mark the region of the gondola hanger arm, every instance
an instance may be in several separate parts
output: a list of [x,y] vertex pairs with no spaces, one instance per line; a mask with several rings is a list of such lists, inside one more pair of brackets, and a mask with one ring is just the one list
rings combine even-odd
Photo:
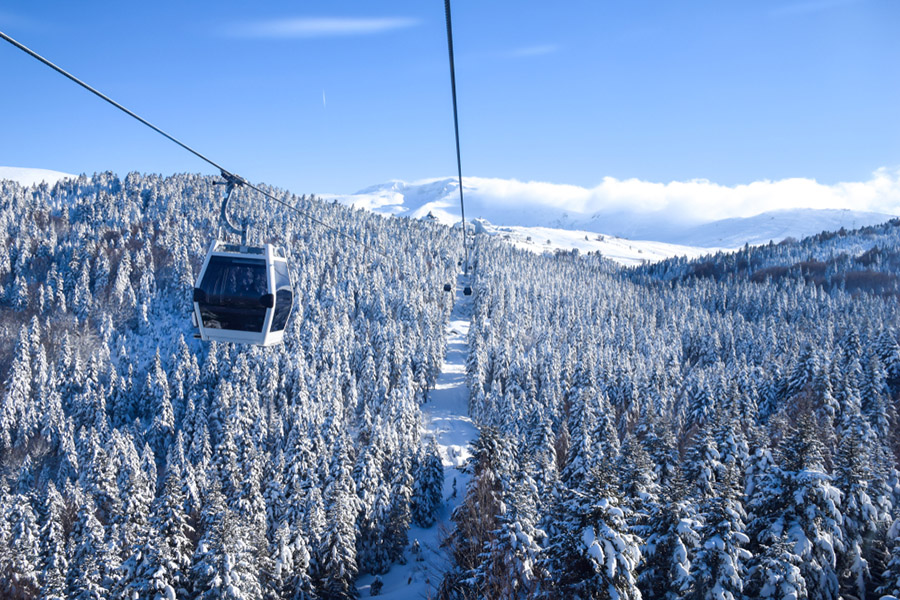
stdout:
[[220,220],[224,229],[229,232],[241,236],[241,247],[247,247],[247,241],[248,224],[246,220],[242,222],[241,227],[236,226],[230,219],[228,215],[227,208],[235,189],[247,182],[238,176],[222,171],[222,177],[226,180],[222,182],[216,182],[217,185],[225,185],[226,189],[221,206]]

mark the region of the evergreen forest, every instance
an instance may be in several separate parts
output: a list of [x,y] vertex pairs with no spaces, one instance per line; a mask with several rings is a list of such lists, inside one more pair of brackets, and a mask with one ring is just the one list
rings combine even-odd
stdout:
[[261,348],[199,342],[191,325],[192,286],[218,225],[222,189],[211,176],[101,173],[28,188],[0,180],[0,597],[7,599],[142,599],[323,600],[356,598],[358,577],[383,574],[408,559],[411,527],[444,527],[445,568],[433,596],[444,599],[851,599],[900,597],[900,435],[896,430],[900,392],[900,221],[707,256],[622,268],[599,255],[565,251],[535,255],[483,234],[473,236],[472,304],[466,367],[469,415],[479,430],[450,521],[438,526],[446,468],[434,440],[424,433],[423,413],[442,363],[453,298],[442,286],[456,280],[461,254],[459,230],[424,220],[382,216],[270,188],[266,190],[364,245],[242,192],[235,205],[254,223],[251,237],[288,248],[295,299],[283,346]]

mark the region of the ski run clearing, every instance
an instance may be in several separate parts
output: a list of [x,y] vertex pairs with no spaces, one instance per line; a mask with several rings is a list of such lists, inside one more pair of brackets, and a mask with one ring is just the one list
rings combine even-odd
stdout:
[[[418,598],[433,598],[446,570],[450,566],[439,543],[451,527],[450,516],[464,497],[469,475],[460,470],[470,458],[469,444],[477,435],[477,429],[468,416],[468,392],[466,384],[466,362],[468,354],[468,335],[473,296],[464,296],[463,291],[467,278],[461,274],[456,281],[454,307],[447,325],[447,342],[445,358],[434,388],[422,409],[426,436],[434,436],[439,448],[444,468],[443,504],[432,527],[425,529],[411,525],[408,534],[410,545],[406,553],[406,564],[395,564],[381,579],[384,585],[378,597],[387,600],[404,600]],[[359,578],[357,584],[361,597],[369,597],[371,585],[375,577],[367,574]],[[413,547],[417,540],[421,551],[417,557]]]

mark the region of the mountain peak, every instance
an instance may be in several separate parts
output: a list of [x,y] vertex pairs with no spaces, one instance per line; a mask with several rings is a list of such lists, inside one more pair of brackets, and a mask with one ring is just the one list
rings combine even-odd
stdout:
[[0,166],[0,180],[11,180],[27,187],[39,184],[43,182],[53,185],[62,179],[75,178],[78,176],[62,172],[45,169],[17,167],[4,167]]

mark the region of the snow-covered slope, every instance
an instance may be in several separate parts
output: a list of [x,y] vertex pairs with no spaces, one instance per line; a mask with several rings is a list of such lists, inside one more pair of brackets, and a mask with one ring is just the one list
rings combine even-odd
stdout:
[[[530,227],[539,226],[567,228],[577,222],[568,216],[574,201],[571,194],[564,193],[568,190],[573,193],[580,188],[547,184],[529,183],[474,177],[466,177],[464,183],[467,219],[481,218],[492,223]],[[367,188],[355,194],[344,196],[331,196],[344,203],[380,213],[420,218],[430,214],[442,223],[451,224],[459,220],[459,190],[456,178],[424,179],[410,183],[397,180]],[[580,218],[582,213],[571,213]]]
[[30,186],[45,182],[52,185],[62,179],[77,177],[71,174],[45,169],[13,167],[0,167],[0,180],[12,180],[24,186]]
[[[694,214],[684,214],[669,200],[651,201],[644,197],[635,197],[633,204],[622,198],[628,193],[627,182],[620,182],[622,191],[607,182],[602,193],[574,186],[471,177],[464,179],[467,218],[485,220],[498,226],[515,228],[526,237],[555,239],[541,231],[525,232],[520,228],[546,228],[579,232],[575,237],[559,234],[560,247],[579,247],[561,243],[565,238],[584,239],[584,232],[637,240],[650,240],[689,247],[714,248],[738,248],[746,243],[759,244],[791,237],[799,238],[827,230],[848,229],[883,222],[893,217],[889,213],[842,209],[793,208],[763,212],[754,216],[720,219]],[[362,190],[356,194],[341,196],[328,196],[344,203],[383,214],[421,218],[430,214],[440,222],[450,224],[459,220],[459,194],[457,181],[452,177],[411,182],[394,181]],[[689,193],[706,194],[697,204],[710,205],[709,194],[719,192],[723,203],[729,201],[739,190],[701,182],[683,183],[684,191],[672,184],[660,185],[672,194],[680,194],[678,202],[687,206]],[[742,197],[744,214],[754,214],[747,207],[747,198]],[[761,200],[749,206],[768,206],[771,202]],[[669,250],[658,246],[657,251],[666,254]],[[727,214],[721,210],[704,214]],[[797,193],[810,191],[801,186]],[[835,196],[841,196],[839,191],[832,190]],[[800,200],[791,202],[797,207]],[[675,252],[685,254],[682,248]]]
[[[440,546],[451,525],[451,515],[462,499],[471,476],[461,470],[470,459],[470,445],[479,433],[468,413],[469,394],[466,382],[466,362],[469,355],[468,334],[474,298],[463,294],[464,287],[472,283],[467,276],[457,275],[454,307],[446,327],[447,341],[445,357],[434,387],[422,409],[424,420],[424,435],[435,439],[440,453],[444,470],[443,502],[436,516],[438,521],[429,528],[411,526],[408,535],[411,544],[418,542],[419,552],[408,551],[405,564],[397,565],[380,578],[383,586],[378,596],[384,600],[401,600],[419,598],[433,598],[446,570],[449,565],[445,550]],[[362,597],[369,597],[375,578],[370,575],[365,575],[357,583]]]
[[716,248],[705,248],[643,240],[633,240],[581,230],[572,230],[542,227],[500,226],[479,220],[475,222],[478,230],[504,238],[517,247],[539,253],[575,249],[581,252],[599,252],[605,257],[625,266],[632,266],[648,262],[655,262],[676,256],[684,256],[692,258],[715,252]]
[[707,247],[736,248],[748,243],[752,245],[768,243],[770,240],[778,242],[788,237],[793,237],[799,239],[825,231],[835,231],[844,228],[849,230],[882,223],[895,217],[887,214],[841,209],[791,209],[793,210],[772,211],[751,217],[725,219],[688,228],[679,233],[672,233],[667,240],[672,242]]

